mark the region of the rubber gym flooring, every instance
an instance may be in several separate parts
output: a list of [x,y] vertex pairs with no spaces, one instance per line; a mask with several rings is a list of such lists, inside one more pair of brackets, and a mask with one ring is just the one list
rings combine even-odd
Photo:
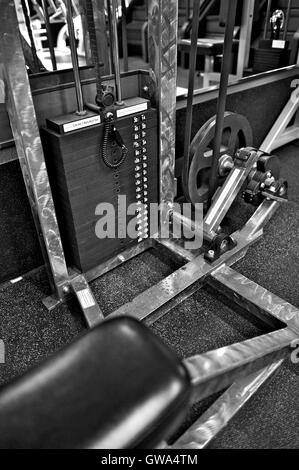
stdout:
[[[44,268],[26,275],[21,281],[15,283],[7,282],[0,287],[0,337],[6,343],[6,363],[0,366],[0,384],[3,385],[35,365],[73,339],[85,328],[80,312],[76,304],[61,305],[51,312],[46,311],[41,302],[43,297],[49,294],[49,287]],[[266,228],[264,238],[252,247],[244,258],[234,268],[299,308],[298,270],[299,260],[299,141],[278,151],[282,165],[282,175],[288,179],[290,190],[290,202],[282,206]],[[209,446],[212,448],[299,448],[299,367],[287,360],[274,377],[263,387],[254,396]],[[152,328],[180,357],[184,357],[257,336],[270,330],[250,318],[240,315],[224,304],[213,294],[204,288],[198,291],[191,297],[155,323]],[[97,280],[92,283],[92,290],[106,315],[178,268],[177,262],[163,252],[150,250]],[[215,396],[207,399],[193,407],[180,431],[185,429],[215,400]],[[227,224],[236,227],[248,216],[248,207],[238,203],[238,217],[235,207]]]

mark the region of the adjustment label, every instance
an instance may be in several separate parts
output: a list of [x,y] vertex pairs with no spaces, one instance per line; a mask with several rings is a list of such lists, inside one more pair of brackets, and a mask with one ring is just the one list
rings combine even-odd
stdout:
[[82,307],[82,308],[86,309],[94,306],[95,304],[95,302],[93,297],[89,289],[87,288],[77,292],[77,295],[79,300]]
[[273,40],[272,43],[272,48],[276,48],[283,49],[285,48],[285,41],[281,40]]
[[100,124],[101,122],[101,117],[100,115],[96,115],[91,117],[71,122],[63,125],[63,130],[65,133],[73,131],[78,129],[87,127],[92,126],[96,124]]
[[116,113],[117,117],[121,117],[133,114],[144,111],[148,109],[148,102],[144,102],[136,105],[131,106],[121,109],[117,109]]

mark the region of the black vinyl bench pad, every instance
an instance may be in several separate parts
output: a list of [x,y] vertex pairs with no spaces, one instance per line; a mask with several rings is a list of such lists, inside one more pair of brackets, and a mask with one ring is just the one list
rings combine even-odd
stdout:
[[178,359],[148,328],[131,318],[114,318],[85,333],[68,346],[54,355],[44,363],[0,390],[0,448],[152,448],[175,430],[182,420],[188,406],[190,397],[190,383],[187,371]]

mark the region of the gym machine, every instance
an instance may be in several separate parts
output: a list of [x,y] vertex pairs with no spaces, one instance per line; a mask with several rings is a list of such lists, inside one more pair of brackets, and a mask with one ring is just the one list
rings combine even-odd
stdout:
[[[190,147],[190,111],[186,125],[184,194],[195,205],[199,196],[206,209],[203,228],[205,244],[204,250],[186,250],[176,238],[163,239],[158,233],[122,250],[117,247],[111,248],[111,257],[89,271],[75,270],[67,265],[65,252],[70,248],[62,244],[56,216],[60,214],[56,203],[55,209],[21,47],[15,32],[17,24],[13,1],[0,1],[5,21],[0,24],[1,40],[0,59],[4,66],[4,78],[7,90],[7,104],[25,182],[43,247],[53,287],[53,298],[46,303],[52,308],[73,292],[77,297],[88,325],[95,326],[86,336],[62,356],[70,366],[61,371],[54,359],[50,366],[60,374],[61,383],[71,383],[70,393],[77,389],[78,371],[87,371],[85,378],[100,379],[96,369],[88,369],[92,350],[98,359],[105,358],[107,375],[102,375],[108,384],[111,370],[118,370],[123,397],[138,399],[137,392],[132,394],[132,381],[122,381],[122,372],[128,377],[126,366],[134,365],[134,376],[151,382],[154,378],[147,374],[162,363],[162,356],[167,358],[156,379],[157,388],[151,390],[154,402],[161,390],[173,390],[172,384],[177,384],[177,395],[162,403],[155,416],[159,422],[174,406],[179,413],[173,415],[174,421],[148,445],[156,445],[167,437],[180,422],[186,406],[228,386],[227,390],[212,406],[172,447],[204,448],[256,391],[273,373],[290,353],[299,333],[299,313],[297,309],[230,268],[237,261],[244,257],[249,247],[262,237],[264,225],[287,198],[287,184],[279,178],[277,159],[267,153],[266,147],[261,151],[250,146],[250,129],[245,121],[236,124],[233,117],[224,113],[227,82],[226,60],[223,60],[217,115],[207,126],[204,137],[213,141],[213,154],[197,154],[196,147],[202,145],[198,135]],[[198,290],[206,282],[212,284],[234,304],[242,304],[251,314],[256,315],[275,325],[278,319],[285,327],[249,340],[185,359],[183,366],[163,351],[153,335],[148,341],[149,330],[127,317],[133,317],[148,326]],[[159,171],[153,178],[159,181],[158,200],[161,204],[160,228],[169,217],[192,227],[192,220],[187,221],[176,209],[174,201],[176,189],[175,172],[176,55],[177,45],[177,1],[151,0],[149,4],[150,61],[157,82],[156,97],[158,119],[157,136]],[[111,314],[106,322],[87,282],[152,247],[158,248],[162,245],[186,263],[182,267]],[[92,114],[77,114],[50,121],[42,132],[53,146],[52,137],[59,150],[56,155],[62,160],[63,142],[70,136],[63,126],[90,119],[102,120],[85,130],[101,138],[104,128],[101,104],[98,99],[95,105],[78,106],[78,111]],[[258,205],[255,212],[241,229],[229,235],[221,233],[221,222],[240,190],[247,202]],[[122,116],[116,113],[125,109],[119,91],[116,69],[116,104],[113,110],[116,130],[112,129],[117,147],[129,147],[131,140],[116,138],[117,130],[122,137],[122,128],[117,128]],[[237,0],[232,0],[228,11],[224,50],[228,52]],[[133,419],[136,410],[140,412],[139,418],[145,422],[145,405],[149,397],[144,393],[138,402],[140,407],[126,405],[129,419]],[[135,439],[119,442],[122,447],[146,445],[144,439],[148,436],[141,424]],[[81,356],[84,363],[67,362],[81,347],[89,353]],[[122,367],[113,360],[120,358],[131,344],[130,356],[125,355]],[[192,77],[189,83],[189,112],[192,107]],[[99,410],[112,410],[114,404],[108,400]],[[108,344],[119,345],[120,349],[106,348],[102,338],[107,338]],[[204,177],[194,178],[198,165],[204,172]],[[223,129],[229,129],[230,138],[223,142]],[[147,102],[147,108],[140,113],[156,113]],[[32,386],[38,382],[38,370],[32,376]],[[133,129],[124,122],[124,135]],[[113,443],[103,441],[98,445],[112,447]],[[95,407],[90,407],[88,417],[95,415]],[[86,445],[95,447],[97,443],[86,439]],[[83,387],[81,399],[90,396]],[[209,160],[209,165],[202,166],[202,158]],[[78,422],[78,433],[86,428]],[[146,354],[148,362],[143,362],[142,351]],[[149,428],[153,429],[156,422],[150,421]],[[111,396],[111,390],[107,388],[106,398]],[[155,158],[154,148],[148,158]],[[124,324],[131,341],[124,334]],[[128,388],[125,392],[122,385],[128,382]],[[79,80],[75,89],[80,93]],[[182,410],[176,407],[179,401],[182,405]],[[112,91],[101,88],[100,93]],[[145,374],[138,375],[139,367]],[[50,384],[47,392],[52,396]]]

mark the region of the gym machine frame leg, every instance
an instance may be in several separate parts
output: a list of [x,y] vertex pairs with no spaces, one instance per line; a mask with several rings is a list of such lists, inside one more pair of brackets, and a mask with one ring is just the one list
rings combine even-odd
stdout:
[[[148,5],[149,57],[149,64],[155,75],[157,84],[157,90],[156,97],[158,105],[159,119],[159,136],[158,140],[160,144],[160,202],[165,206],[166,210],[172,206],[176,192],[175,165],[175,143],[176,121],[176,92],[177,70],[177,39],[178,17],[178,2],[174,0],[149,0]],[[166,214],[161,214],[162,223]]]

